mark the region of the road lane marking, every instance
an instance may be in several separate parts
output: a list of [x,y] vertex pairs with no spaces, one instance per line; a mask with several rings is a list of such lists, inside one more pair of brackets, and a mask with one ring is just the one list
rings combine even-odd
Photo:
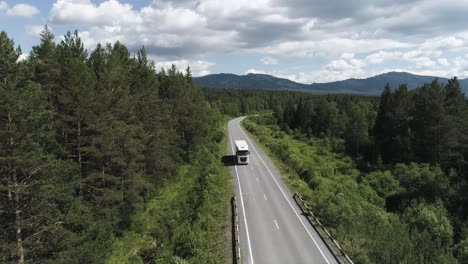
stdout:
[[259,180],[257,176],[256,179],[257,183],[259,183]]
[[275,218],[274,221],[278,230],[279,230],[279,227],[277,222]]
[[240,124],[240,119],[237,123],[240,129],[250,143],[250,144],[260,159],[279,189],[299,220],[302,225],[306,230],[307,233],[312,240],[327,263],[329,264],[328,260],[319,246],[313,237],[301,218],[297,212],[294,208],[292,204],[277,181],[257,150],[250,139],[247,136],[247,135],[241,127]]
[[267,200],[267,198],[265,194],[264,195],[264,199]]
[[[242,208],[243,216],[246,228],[247,239],[250,256],[251,263],[254,264],[253,256],[251,246],[249,233],[248,229],[248,225],[246,217],[245,208],[243,200],[242,191],[239,178],[237,167],[237,165],[234,165],[235,170],[237,179],[238,181],[239,193],[241,194],[240,196]],[[232,138],[231,129],[227,129],[229,130],[229,134],[231,141],[231,145],[232,153],[235,153],[234,150]]]

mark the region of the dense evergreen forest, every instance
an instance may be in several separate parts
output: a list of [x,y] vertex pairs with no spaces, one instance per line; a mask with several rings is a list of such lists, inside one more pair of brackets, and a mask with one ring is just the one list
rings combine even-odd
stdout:
[[25,60],[18,62],[21,51],[3,30],[0,37],[0,263],[219,263],[224,256],[223,227],[230,178],[219,161],[225,146],[222,117],[264,111],[269,113],[246,121],[245,126],[300,178],[307,188],[300,190],[357,263],[468,263],[468,103],[455,77],[443,86],[436,80],[410,92],[404,84],[394,91],[386,87],[380,98],[342,95],[317,96],[291,92],[227,90],[200,90],[193,84],[190,69],[181,74],[175,67],[158,72],[142,47],[134,57],[122,43],[99,45],[88,54],[77,32],[66,34],[60,43],[55,43],[53,34],[45,26],[39,43]]
[[227,176],[220,175],[219,157],[224,149],[224,134],[221,115],[210,107],[198,88],[194,86],[189,68],[183,74],[174,67],[158,72],[143,47],[134,57],[122,43],[99,45],[88,55],[77,32],[66,34],[60,43],[55,43],[53,34],[46,26],[41,34],[40,43],[34,47],[26,60],[17,62],[21,52],[3,30],[0,35],[0,263],[117,263],[154,263],[159,259],[164,263],[181,263],[184,259],[194,263],[214,263],[223,258],[223,225],[226,195],[229,190]]
[[294,177],[290,178],[293,190],[301,192],[312,205],[319,216],[332,231],[357,263],[468,263],[468,102],[461,90],[457,79],[453,78],[445,85],[441,85],[437,80],[411,91],[404,85],[393,91],[387,85],[380,98],[339,95],[312,95],[290,92],[235,90],[205,90],[205,97],[225,114],[233,115],[242,113],[265,112],[271,113],[248,119],[244,122],[245,127],[281,161],[307,188],[300,188],[301,184],[294,183]]

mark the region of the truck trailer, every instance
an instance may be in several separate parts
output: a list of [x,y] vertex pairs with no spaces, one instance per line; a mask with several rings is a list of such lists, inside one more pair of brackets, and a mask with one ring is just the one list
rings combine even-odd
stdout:
[[235,141],[236,149],[236,164],[248,164],[249,160],[249,156],[248,155],[250,154],[247,143],[245,140],[237,140]]

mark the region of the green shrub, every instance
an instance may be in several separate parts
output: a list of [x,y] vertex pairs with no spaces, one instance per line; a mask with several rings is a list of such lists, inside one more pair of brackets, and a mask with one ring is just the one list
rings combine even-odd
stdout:
[[[445,182],[435,183],[440,173],[437,169],[433,170],[426,166],[400,165],[394,172],[388,171],[381,172],[377,171],[366,174],[362,174],[356,167],[352,159],[345,155],[334,152],[339,149],[343,142],[332,139],[323,139],[307,138],[302,134],[296,131],[292,135],[263,126],[258,117],[247,118],[243,123],[247,130],[255,136],[274,156],[287,174],[289,186],[292,192],[299,192],[323,223],[337,239],[356,263],[411,263],[420,262],[419,239],[414,236],[412,226],[426,219],[423,213],[423,218],[413,223],[406,218],[402,220],[398,214],[386,212],[385,201],[387,196],[401,192],[410,187],[416,182],[428,182],[427,188],[437,193],[444,190]],[[427,225],[436,229],[428,229],[433,236],[427,239],[434,239],[436,230],[444,233],[442,241],[450,244],[451,227],[443,213],[439,213],[442,222],[431,222]],[[443,250],[433,254],[438,260],[451,262]],[[462,244],[459,251],[461,256],[465,252]],[[400,186],[399,178],[404,186]],[[433,252],[438,247],[434,245]]]

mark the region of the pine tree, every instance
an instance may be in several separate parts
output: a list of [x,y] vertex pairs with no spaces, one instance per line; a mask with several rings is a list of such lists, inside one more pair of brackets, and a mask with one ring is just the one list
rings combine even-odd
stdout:
[[132,91],[138,91],[137,87],[131,88],[131,61],[128,50],[123,44],[118,42],[113,45],[108,44],[105,50],[99,45],[91,55],[88,64],[94,71],[97,81],[95,85],[95,95],[100,104],[94,110],[96,117],[94,121],[94,131],[91,142],[92,146],[89,150],[89,169],[85,177],[85,185],[87,192],[91,194],[89,198],[90,203],[101,210],[100,217],[106,219],[106,228],[115,232],[120,232],[128,227],[131,215],[137,210],[142,208],[143,204],[141,193],[147,193],[149,188],[144,176],[143,155],[143,145],[145,134],[136,114],[135,101],[132,100]]
[[[27,248],[35,243],[35,238],[40,237],[42,232],[48,228],[48,222],[45,217],[41,227],[32,213],[36,210],[35,206],[40,208],[51,201],[41,200],[37,201],[37,198],[42,196],[39,183],[47,182],[47,171],[49,162],[40,143],[44,138],[43,132],[47,114],[45,104],[46,100],[40,86],[24,78],[29,69],[25,63],[20,64],[16,62],[20,53],[14,50],[13,42],[5,32],[0,32],[0,77],[1,81],[0,86],[0,188],[0,224],[4,233],[0,239],[0,243],[11,243],[11,240],[3,241],[3,237],[10,238],[14,237],[15,258],[17,263],[24,263],[28,260],[27,255],[34,256],[34,253],[28,252],[36,248]],[[0,259],[7,260],[3,251]]]
[[40,35],[41,37],[41,43],[37,46],[33,46],[29,57],[33,63],[34,69],[33,79],[42,86],[48,98],[50,109],[53,109],[57,101],[56,94],[57,96],[58,82],[60,76],[60,72],[56,49],[56,45],[54,41],[54,36],[46,24]]
[[[48,114],[48,119],[45,125],[46,125],[47,133],[51,135],[55,133],[54,112],[58,105],[58,96],[60,87],[59,85],[61,74],[56,45],[54,41],[54,36],[46,24],[40,35],[41,39],[40,44],[32,47],[32,50],[29,56],[29,60],[31,65],[31,74],[30,79],[36,83],[40,84],[44,93],[47,98]],[[50,137],[47,142],[46,147],[48,151],[57,151],[59,148],[54,138]]]
[[460,166],[464,163],[463,158],[461,141],[463,137],[463,131],[467,128],[464,122],[464,117],[466,106],[464,94],[462,93],[458,79],[455,77],[450,79],[443,89],[444,101],[444,109],[446,114],[447,126],[450,129],[448,133],[447,139],[444,143],[444,152],[445,154],[443,158],[449,164],[460,169]]
[[392,137],[392,162],[396,163],[403,162],[407,162],[411,161],[412,157],[412,151],[411,147],[412,133],[410,125],[412,120],[412,115],[413,101],[412,96],[408,89],[406,85],[400,85],[394,94],[393,114],[391,123],[392,125],[392,131],[394,131]]
[[394,95],[388,83],[387,83],[383,92],[380,98],[380,102],[374,128],[374,133],[375,143],[377,148],[377,152],[379,153],[381,158],[384,163],[388,163],[392,161],[393,157],[392,147],[393,143],[393,113]]
[[8,221],[6,227],[8,228],[10,222],[14,223],[14,232],[16,235],[16,257],[19,264],[25,262],[22,229],[22,217],[21,210],[23,205],[21,202],[22,194],[19,176],[21,168],[26,170],[27,166],[22,166],[15,160],[21,157],[21,149],[26,147],[18,144],[21,137],[21,133],[25,133],[17,123],[21,121],[22,117],[20,113],[15,113],[15,110],[19,110],[18,80],[18,65],[16,62],[20,55],[14,48],[14,43],[3,30],[0,33],[0,97],[0,112],[2,125],[0,127],[0,133],[1,143],[0,147],[1,167],[1,178],[2,193],[1,198],[7,197],[7,201],[2,201],[0,205],[7,209],[1,213],[8,215],[5,217]]
[[189,85],[193,85],[193,81],[192,74],[190,66],[187,66],[185,73],[185,75],[184,75],[187,81],[188,86]]
[[57,47],[59,59],[61,62],[61,77],[59,83],[60,90],[57,91],[57,124],[58,140],[63,148],[63,157],[68,158],[74,161],[77,167],[78,189],[78,195],[83,199],[83,183],[86,172],[87,153],[91,143],[91,136],[93,132],[93,122],[95,119],[93,108],[96,104],[95,100],[96,98],[93,88],[95,80],[85,62],[87,56],[80,38],[76,30],[73,35],[69,32]]
[[347,122],[344,135],[346,142],[346,148],[349,154],[358,159],[364,152],[368,144],[368,123],[366,119],[366,115],[365,110],[361,108],[356,104],[354,102],[350,102],[347,109],[348,122]]
[[441,87],[437,79],[430,84],[426,84],[421,88],[417,89],[415,93],[415,106],[412,114],[414,117],[411,128],[414,132],[414,138],[413,143],[416,160],[421,162],[440,163],[445,154],[444,152],[445,144],[448,136],[451,132],[448,126],[444,108],[444,99]]
[[145,169],[152,182],[157,183],[163,179],[172,175],[175,171],[175,164],[178,159],[179,153],[175,147],[177,138],[173,129],[175,125],[173,118],[171,118],[169,105],[159,98],[158,92],[160,87],[155,70],[154,63],[148,59],[146,50],[144,47],[137,52],[136,58],[132,61],[131,76],[131,85],[133,102],[135,114],[139,121],[142,125],[146,135],[143,140],[145,147],[144,153],[145,157]]

